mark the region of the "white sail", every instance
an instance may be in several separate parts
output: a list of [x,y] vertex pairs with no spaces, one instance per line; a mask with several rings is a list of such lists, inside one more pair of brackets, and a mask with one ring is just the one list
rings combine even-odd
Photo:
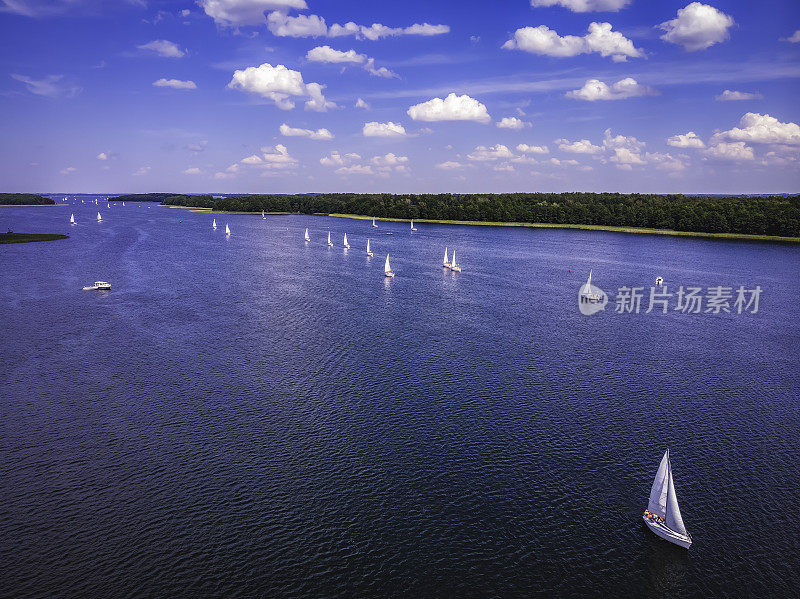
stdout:
[[370,246],[370,241],[368,238],[367,243],[367,250],[366,248],[367,254],[371,253]]
[[215,231],[217,227],[217,225],[215,219],[212,219],[212,226]]
[[671,467],[671,463],[668,462],[667,490],[666,503],[666,510],[665,523],[668,528],[684,536],[688,536],[679,508],[675,491]]
[[230,235],[231,233],[230,229],[228,225],[229,224],[226,224],[225,231],[226,235]]
[[308,228],[306,228],[305,231],[304,237],[305,241],[310,241],[310,238]]
[[98,222],[102,220],[100,212],[98,212],[97,215],[97,220]]
[[75,224],[75,221],[74,214],[71,214],[70,221],[71,224]]
[[265,218],[265,214],[263,210],[262,210],[261,214],[262,218],[266,219]]
[[375,222],[375,218],[373,218],[372,221],[372,225],[373,227],[377,227],[376,223]]
[[327,241],[329,246],[332,245],[333,245],[331,239],[330,232],[328,232],[328,239]]
[[668,448],[663,457],[655,477],[651,490],[648,506],[648,511],[651,513],[666,519],[666,511],[670,469],[669,462],[669,452]]
[[343,244],[345,247],[349,247],[349,246],[346,233],[345,232],[344,237]]
[[389,255],[388,253],[386,259],[385,264],[385,268],[384,266],[385,273],[387,273],[391,272],[391,269],[389,259]]
[[122,204],[123,208],[125,206],[125,202],[123,200]]
[[447,252],[447,247],[446,247],[444,252],[443,265],[445,266],[449,266],[449,264]]
[[453,267],[457,266],[455,258],[455,250],[453,250],[452,255],[451,262],[451,266]]
[[590,268],[590,274],[586,283],[582,289],[581,293],[585,295],[587,295],[591,294],[591,285],[592,271]]
[[413,230],[414,229],[413,220],[412,218],[410,225],[411,230]]

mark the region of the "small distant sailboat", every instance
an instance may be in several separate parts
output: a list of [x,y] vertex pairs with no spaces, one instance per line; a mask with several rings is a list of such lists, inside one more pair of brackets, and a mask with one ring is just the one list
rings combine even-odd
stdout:
[[393,278],[395,277],[395,273],[391,270],[389,259],[389,254],[387,254],[387,255],[384,268],[385,274],[386,277]]
[[449,260],[448,259],[448,255],[447,248],[446,246],[444,253],[443,264],[442,264],[444,268],[450,268],[451,264]]
[[328,240],[327,242],[328,246],[332,247],[333,245],[332,241],[331,240],[330,232],[328,232]]
[[650,530],[663,539],[688,549],[692,542],[692,539],[685,527],[677,501],[669,456],[669,449],[667,449],[662,459],[654,481],[651,490],[648,506],[643,515],[643,520]]
[[70,220],[70,224],[74,225],[75,223],[76,225],[75,217],[74,219],[74,214],[71,214]]
[[370,241],[368,238],[367,243],[367,245],[366,252],[369,257],[371,257],[374,255],[370,248]]
[[97,205],[98,202],[96,198],[94,203]]
[[261,212],[262,219],[266,220],[266,217],[263,209]]
[[591,303],[599,302],[603,299],[601,295],[593,292],[591,283],[592,277],[592,269],[590,269],[590,273],[586,283],[581,290],[581,299]]
[[125,206],[125,202],[123,200],[122,204],[123,208]]
[[346,233],[345,232],[343,242],[344,248],[349,249],[350,247],[349,243],[348,242]]
[[307,227],[305,230],[304,239],[306,242],[310,242],[310,240],[309,231]]
[[225,232],[226,236],[230,236],[231,234],[230,228],[229,227],[227,223],[225,227]]
[[373,216],[372,223],[372,227],[373,227],[377,228],[378,226],[375,221],[375,219]]
[[452,272],[461,272],[461,267],[456,264],[455,251],[454,249],[452,253],[451,263],[450,267]]
[[212,219],[212,226],[213,230],[215,230],[217,229],[217,225],[215,219]]
[[100,222],[102,221],[102,218],[100,212],[98,212],[97,215],[97,221]]
[[414,222],[412,218],[410,225],[410,230],[413,231],[417,231],[417,228],[414,227]]

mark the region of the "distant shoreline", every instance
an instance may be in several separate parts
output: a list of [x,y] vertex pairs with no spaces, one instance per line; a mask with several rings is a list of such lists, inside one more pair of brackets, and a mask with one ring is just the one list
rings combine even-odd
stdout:
[[69,204],[0,204],[0,207],[45,207],[62,206],[66,206]]
[[26,243],[33,242],[50,241],[62,239],[68,239],[69,235],[57,234],[25,233],[0,233],[0,244]]

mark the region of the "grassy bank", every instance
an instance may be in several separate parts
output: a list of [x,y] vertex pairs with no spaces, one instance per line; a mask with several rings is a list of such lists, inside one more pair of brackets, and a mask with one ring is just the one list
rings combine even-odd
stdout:
[[[711,233],[678,231],[666,229],[626,227],[594,225],[538,223],[480,221],[414,219],[416,223],[513,227],[546,228],[590,230],[637,234],[662,235],[716,239],[746,241],[790,243],[800,243],[800,237],[738,234],[734,233]],[[330,214],[327,216],[364,220],[372,220],[371,216],[344,214]],[[409,219],[376,218],[376,221],[401,222],[410,222]]]
[[69,238],[69,235],[57,234],[47,234],[25,233],[0,233],[0,244],[23,243],[45,241],[49,241]]

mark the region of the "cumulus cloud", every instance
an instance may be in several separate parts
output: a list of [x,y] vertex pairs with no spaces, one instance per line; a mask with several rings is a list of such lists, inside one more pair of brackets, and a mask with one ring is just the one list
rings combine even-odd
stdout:
[[768,114],[762,114],[749,112],[741,117],[739,127],[735,127],[729,130],[716,133],[712,138],[712,143],[722,140],[727,140],[737,142],[780,144],[792,146],[800,144],[800,126],[793,122],[782,122]]
[[506,129],[519,130],[533,126],[530,122],[522,120],[516,117],[505,117],[495,124],[497,127]]
[[404,137],[407,135],[406,131],[402,125],[391,121],[386,123],[374,122],[368,122],[364,124],[362,131],[364,137]]
[[783,41],[787,41],[791,43],[800,43],[800,29],[798,29],[789,37],[784,39],[786,40]]
[[506,145],[498,144],[490,147],[482,146],[477,146],[472,153],[468,154],[467,158],[472,161],[483,162],[494,161],[515,158],[513,153]]
[[668,138],[666,143],[670,146],[680,148],[691,148],[700,149],[705,148],[705,144],[694,132],[690,131],[685,134],[677,134]]
[[192,80],[183,80],[162,78],[153,82],[152,85],[156,87],[166,87],[178,90],[194,90],[198,88]]
[[615,83],[610,86],[604,82],[597,79],[591,79],[586,81],[582,88],[567,92],[565,95],[570,98],[588,101],[607,100],[615,100],[652,95],[658,93],[653,88],[640,84],[634,79],[629,77],[621,80]]
[[723,160],[744,161],[754,160],[754,153],[752,148],[748,146],[742,141],[738,142],[720,142],[711,146],[705,150],[705,154],[710,157]]
[[354,164],[356,165],[344,166],[339,168],[334,171],[336,174],[345,175],[357,174],[370,175],[374,174],[373,168],[369,165]]
[[516,146],[516,150],[524,154],[532,153],[533,154],[546,154],[550,152],[547,146],[539,146],[524,144],[519,144]]
[[517,49],[535,54],[557,57],[570,57],[582,54],[598,53],[604,57],[610,57],[617,62],[625,61],[630,57],[644,57],[644,52],[634,46],[633,42],[617,31],[613,31],[611,23],[602,23],[594,22],[589,25],[587,34],[581,37],[569,35],[563,37],[543,24],[537,27],[527,27],[516,30],[512,39],[504,43],[502,49]]
[[212,18],[217,23],[224,26],[234,26],[259,25],[264,23],[266,11],[297,9],[307,9],[306,0],[198,0],[198,4],[202,7],[206,14]]
[[677,10],[677,18],[661,23],[658,27],[666,32],[661,39],[674,44],[683,46],[686,51],[693,51],[702,50],[728,39],[729,35],[729,28],[735,24],[733,18],[713,7],[699,2],[692,2],[682,9]]
[[357,53],[355,50],[341,51],[336,50],[327,45],[316,47],[308,51],[306,55],[307,60],[314,62],[341,64],[351,64],[361,66],[372,75],[381,77],[390,78],[398,77],[398,75],[385,67],[375,68],[374,59],[364,54]]
[[471,121],[488,124],[491,120],[485,105],[467,95],[458,96],[454,93],[450,93],[445,99],[437,98],[412,106],[406,111],[413,120],[431,122],[438,121]]
[[36,95],[54,98],[61,97],[73,97],[82,91],[80,87],[66,83],[64,79],[64,75],[49,75],[41,79],[34,79],[25,75],[11,74],[10,77],[24,84],[29,92]]
[[317,15],[306,15],[290,16],[284,11],[273,11],[267,17],[267,27],[275,35],[279,37],[329,37],[333,38],[349,36],[374,41],[382,38],[406,35],[429,36],[439,35],[448,33],[451,29],[446,25],[416,24],[406,27],[393,28],[377,23],[373,24],[369,27],[350,22],[343,25],[335,24],[328,27],[324,18]]
[[249,67],[243,70],[236,70],[227,88],[234,89],[255,94],[273,101],[278,108],[288,110],[294,108],[295,104],[291,97],[305,97],[309,98],[305,103],[306,110],[322,112],[337,106],[333,103],[326,100],[322,92],[324,86],[317,83],[305,83],[300,72],[289,69],[283,65],[278,65],[274,67],[267,62],[257,67]]
[[370,104],[366,102],[366,101],[359,97],[356,101],[354,105],[355,108],[364,109],[364,110],[368,110],[371,108]]
[[464,168],[465,165],[455,161],[447,161],[440,163],[436,164],[435,167],[442,170],[454,170]]
[[563,138],[555,140],[555,142],[560,150],[568,153],[587,154],[593,155],[594,154],[598,154],[602,152],[602,148],[593,144],[588,139],[583,139],[576,141],[570,141]]
[[726,89],[719,95],[715,96],[715,100],[720,101],[741,101],[748,100],[763,99],[763,95],[757,92],[746,92],[734,91]]
[[648,152],[645,155],[645,161],[659,169],[674,172],[685,170],[686,166],[685,160],[689,157],[683,156],[674,156],[668,153],[660,153],[656,152],[652,153]]
[[284,123],[279,126],[280,135],[292,137],[305,137],[314,140],[330,140],[334,138],[333,134],[326,128],[321,128],[315,131],[310,129],[295,128],[291,127]]
[[394,167],[402,165],[408,162],[408,156],[398,156],[393,153],[387,153],[386,155],[373,157],[370,161],[374,165],[383,167],[386,166]]
[[182,174],[189,175],[198,175],[202,174],[202,172],[200,168],[196,167],[190,167],[183,171],[182,170]]
[[542,7],[561,6],[575,12],[581,13],[588,12],[616,12],[623,8],[632,2],[632,0],[530,0],[531,7]]
[[348,153],[342,154],[337,150],[332,151],[326,156],[320,159],[320,164],[331,167],[340,166],[360,160],[361,156],[355,153]]
[[181,50],[175,43],[167,40],[153,40],[153,41],[137,46],[139,49],[155,53],[162,57],[175,58],[179,58],[185,56],[185,51]]
[[241,160],[239,163],[250,166],[255,166],[265,169],[273,169],[277,170],[295,168],[297,160],[289,154],[288,150],[283,144],[278,144],[274,147],[264,147],[260,148],[261,154],[254,154]]

